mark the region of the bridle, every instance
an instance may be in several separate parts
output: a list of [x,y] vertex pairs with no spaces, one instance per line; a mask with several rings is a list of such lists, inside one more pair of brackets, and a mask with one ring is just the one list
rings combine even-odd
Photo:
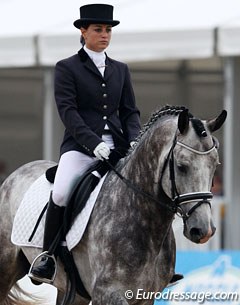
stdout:
[[[123,176],[108,160],[104,160],[109,166],[122,181],[129,187],[139,194],[140,194],[155,202],[171,212],[178,215],[182,218],[184,222],[188,219],[195,210],[203,204],[207,204],[211,207],[210,201],[214,195],[210,192],[196,192],[181,194],[179,194],[177,188],[175,178],[175,171],[174,148],[178,145],[194,153],[202,155],[206,155],[216,149],[216,143],[213,137],[213,146],[209,150],[205,151],[199,151],[177,140],[177,133],[174,138],[173,143],[168,154],[163,166],[161,177],[159,183],[159,196],[161,199],[161,201],[157,199],[134,184],[128,179]],[[171,198],[167,195],[162,186],[163,176],[167,168],[168,166],[169,168],[171,187]],[[199,200],[188,212],[184,212],[182,205],[192,202]]]
[[[184,222],[188,219],[195,210],[203,204],[207,204],[211,207],[210,201],[213,197],[213,194],[210,192],[194,192],[190,193],[180,194],[177,189],[175,177],[175,169],[174,148],[178,145],[194,153],[201,155],[206,155],[216,149],[216,143],[213,137],[213,146],[209,150],[203,151],[199,151],[177,140],[177,134],[176,134],[169,152],[164,164],[160,180],[159,187],[159,197],[164,199],[163,200],[168,206],[172,208],[172,210],[182,218]],[[171,198],[167,195],[162,186],[163,175],[167,168],[169,165],[169,174],[171,185]],[[188,212],[184,212],[182,205],[199,200]]]

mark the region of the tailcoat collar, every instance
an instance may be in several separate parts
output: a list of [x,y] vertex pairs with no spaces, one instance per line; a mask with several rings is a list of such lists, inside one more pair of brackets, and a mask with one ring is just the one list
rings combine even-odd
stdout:
[[91,70],[92,72],[96,74],[100,77],[106,80],[107,79],[110,77],[114,70],[113,60],[108,57],[106,53],[106,66],[104,76],[104,78],[101,74],[98,69],[88,55],[82,47],[78,52],[79,57],[80,59],[87,69]]

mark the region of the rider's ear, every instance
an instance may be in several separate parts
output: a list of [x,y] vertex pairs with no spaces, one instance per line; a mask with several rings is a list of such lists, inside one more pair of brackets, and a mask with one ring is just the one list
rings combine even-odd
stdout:
[[189,116],[188,109],[184,109],[179,115],[178,122],[178,128],[181,134],[183,134],[188,130],[189,124]]
[[224,109],[218,117],[207,121],[207,125],[210,132],[213,132],[217,130],[222,126],[226,119],[227,115],[227,111],[225,110]]

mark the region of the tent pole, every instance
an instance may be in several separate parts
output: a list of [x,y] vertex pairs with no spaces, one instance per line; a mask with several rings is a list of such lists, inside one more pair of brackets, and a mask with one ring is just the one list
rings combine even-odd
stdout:
[[226,203],[226,215],[225,248],[234,249],[239,249],[240,245],[240,235],[236,232],[240,232],[240,223],[239,219],[240,215],[240,152],[240,138],[239,134],[240,130],[240,121],[239,117],[240,113],[240,89],[239,85],[240,81],[240,57],[232,57],[225,60],[224,68],[225,86],[224,107],[228,112],[228,116],[225,124],[224,133],[224,191]]
[[53,158],[53,132],[54,134],[53,125],[53,105],[54,107],[53,98],[53,74],[51,70],[52,69],[44,69],[44,78],[43,82],[44,92],[43,97],[44,95],[43,106],[43,159],[48,160],[52,160]]

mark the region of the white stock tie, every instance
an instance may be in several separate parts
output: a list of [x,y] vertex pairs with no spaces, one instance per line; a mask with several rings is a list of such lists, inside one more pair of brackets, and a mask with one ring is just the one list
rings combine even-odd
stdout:
[[105,62],[106,56],[104,52],[105,51],[100,52],[96,52],[89,49],[85,46],[84,45],[84,49],[92,60],[102,75],[103,76],[104,76],[105,66],[106,68]]

